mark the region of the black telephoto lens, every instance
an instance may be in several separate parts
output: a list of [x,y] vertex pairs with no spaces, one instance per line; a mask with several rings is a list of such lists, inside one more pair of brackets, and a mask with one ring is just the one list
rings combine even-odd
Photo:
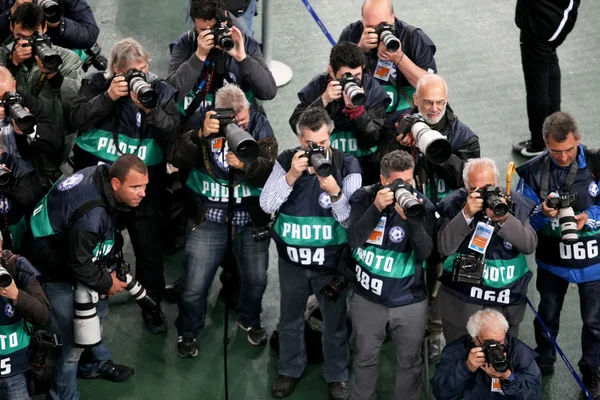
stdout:
[[317,174],[322,177],[327,177],[331,175],[333,171],[332,165],[330,161],[323,154],[319,153],[312,153],[309,158],[309,163],[314,169]]
[[36,55],[38,55],[42,63],[50,72],[54,72],[58,71],[59,66],[64,62],[58,53],[45,43],[34,43],[34,51]]
[[19,104],[14,103],[8,107],[8,113],[15,122],[18,127],[24,134],[28,135],[34,132],[34,128],[37,122],[35,117],[31,113],[26,110]]
[[234,153],[239,160],[246,164],[253,162],[259,155],[260,149],[258,144],[252,136],[234,123],[231,123],[226,125],[225,129],[224,129],[229,149]]

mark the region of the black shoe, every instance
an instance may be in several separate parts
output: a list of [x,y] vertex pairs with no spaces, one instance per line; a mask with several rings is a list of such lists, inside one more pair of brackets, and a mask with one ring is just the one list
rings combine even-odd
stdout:
[[96,379],[100,378],[114,382],[122,382],[126,381],[131,378],[134,373],[134,369],[130,367],[123,365],[115,364],[112,360],[108,360],[97,372],[85,376],[81,376],[81,378],[86,379]]
[[282,375],[278,375],[278,377],[273,384],[272,389],[272,396],[276,398],[284,398],[289,396],[293,391],[296,384],[299,380],[299,378],[294,378],[287,376]]
[[542,154],[544,153],[545,149],[540,149],[534,148],[530,146],[525,147],[527,148],[522,149],[521,154],[523,156],[528,158],[532,158]]
[[441,355],[441,341],[442,340],[439,339],[435,340],[427,340],[428,358],[428,363],[431,364],[436,364],[440,361]]
[[512,150],[517,153],[521,154],[522,150],[526,148],[531,146],[531,140],[525,140],[527,141],[514,142],[512,145]]
[[250,344],[257,346],[261,345],[266,343],[268,336],[266,331],[260,324],[260,323],[253,326],[247,329],[239,320],[237,325],[242,329],[247,332],[247,338]]
[[578,364],[578,365],[582,374],[582,380],[583,382],[594,399],[600,399],[600,387],[599,383],[600,377],[600,368],[592,368],[588,366],[585,362],[581,361]]
[[183,358],[192,358],[198,356],[198,351],[196,339],[192,337],[184,336],[179,336],[177,346],[178,355]]
[[150,333],[154,334],[167,333],[167,322],[166,318],[160,307],[149,311],[143,310],[142,315],[146,325],[146,327]]
[[347,382],[333,382],[329,384],[329,400],[346,400],[349,396],[349,390],[347,386]]
[[554,364],[543,364],[539,362],[536,360],[542,376],[549,376],[553,374],[555,370],[555,368]]

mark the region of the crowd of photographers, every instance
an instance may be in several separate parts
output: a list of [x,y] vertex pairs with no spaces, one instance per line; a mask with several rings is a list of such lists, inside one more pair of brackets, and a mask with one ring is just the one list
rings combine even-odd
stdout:
[[[42,393],[55,400],[78,399],[77,378],[124,382],[135,374],[132,367],[116,363],[102,338],[109,297],[125,290],[136,300],[149,333],[162,334],[169,328],[160,302],[170,293],[176,293],[178,306],[176,351],[180,357],[197,357],[203,347],[196,342],[205,325],[208,292],[221,265],[226,300],[251,345],[265,345],[268,335],[261,323],[262,301],[267,285],[270,238],[278,254],[280,313],[276,339],[279,362],[271,396],[281,398],[291,395],[309,360],[305,319],[308,298],[315,296],[321,321],[323,370],[330,399],[371,399],[376,395],[382,344],[389,338],[396,346],[395,399],[420,399],[423,363],[439,365],[430,383],[437,399],[540,399],[541,377],[553,374],[557,351],[551,338],[558,335],[560,314],[569,282],[579,284],[583,325],[580,370],[592,397],[600,399],[600,307],[598,303],[600,213],[596,175],[600,169],[599,151],[585,148],[574,117],[558,111],[546,117],[541,130],[546,150],[517,169],[521,181],[511,190],[512,165],[504,188],[494,160],[480,157],[479,137],[453,113],[445,80],[437,74],[434,43],[423,31],[397,18],[390,0],[364,0],[361,20],[346,27],[330,54],[328,68],[301,89],[289,122],[299,144],[292,149],[280,149],[261,102],[274,98],[278,89],[251,30],[256,1],[188,0],[190,29],[170,44],[171,60],[165,79],[151,72],[149,52],[133,38],[119,40],[105,59],[97,42],[99,30],[86,0],[0,0],[0,140],[0,399],[22,399]],[[541,296],[535,351],[518,339],[532,273],[525,256],[536,253],[537,289]],[[163,251],[182,248],[183,275],[175,284],[165,285]],[[135,277],[123,257],[124,229],[136,255]],[[351,338],[355,343],[352,387],[348,386]]]

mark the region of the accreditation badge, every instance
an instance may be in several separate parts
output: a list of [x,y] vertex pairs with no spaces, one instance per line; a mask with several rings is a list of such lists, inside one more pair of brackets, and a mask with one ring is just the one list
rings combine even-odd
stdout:
[[367,243],[380,246],[382,245],[383,241],[386,222],[387,217],[383,216],[380,220],[367,241]]

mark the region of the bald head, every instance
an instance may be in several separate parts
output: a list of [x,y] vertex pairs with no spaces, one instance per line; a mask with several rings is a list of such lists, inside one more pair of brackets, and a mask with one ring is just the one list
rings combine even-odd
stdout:
[[8,91],[12,92],[16,92],[16,83],[14,78],[10,71],[4,66],[0,66],[0,97],[4,95],[4,93]]
[[390,24],[394,24],[395,16],[391,0],[364,0],[361,12],[362,20],[364,27],[374,27],[378,25],[382,22],[385,22]]
[[448,92],[446,83],[444,79],[438,75],[432,74],[427,74],[421,77],[417,83],[416,91],[413,95],[413,100],[420,113],[429,125],[435,125],[442,119],[446,111],[446,107],[448,98]]

